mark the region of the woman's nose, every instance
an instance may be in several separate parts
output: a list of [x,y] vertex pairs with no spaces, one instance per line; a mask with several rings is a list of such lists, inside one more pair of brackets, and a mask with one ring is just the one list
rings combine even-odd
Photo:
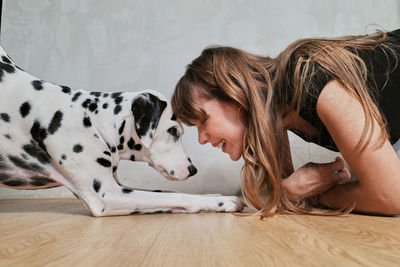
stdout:
[[202,145],[206,144],[208,139],[208,135],[206,134],[204,130],[198,128],[198,142]]

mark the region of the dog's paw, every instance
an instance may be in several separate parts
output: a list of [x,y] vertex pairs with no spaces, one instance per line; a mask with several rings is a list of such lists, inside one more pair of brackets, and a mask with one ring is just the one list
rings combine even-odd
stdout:
[[226,196],[218,195],[214,196],[210,195],[187,195],[190,196],[190,200],[186,201],[184,205],[180,208],[184,210],[171,210],[175,213],[181,212],[192,213],[196,213],[202,211],[230,212],[234,212],[243,210],[245,206],[238,197],[234,196]]
[[215,211],[228,212],[232,212],[241,211],[244,209],[245,205],[241,202],[239,198],[235,196],[218,196],[220,197],[215,197],[216,204]]

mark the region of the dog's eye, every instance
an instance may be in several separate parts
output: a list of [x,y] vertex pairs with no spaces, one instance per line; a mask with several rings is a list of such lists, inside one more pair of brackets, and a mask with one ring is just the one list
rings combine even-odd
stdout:
[[175,127],[171,127],[166,131],[169,133],[174,137],[177,138],[179,138],[179,134],[177,128]]

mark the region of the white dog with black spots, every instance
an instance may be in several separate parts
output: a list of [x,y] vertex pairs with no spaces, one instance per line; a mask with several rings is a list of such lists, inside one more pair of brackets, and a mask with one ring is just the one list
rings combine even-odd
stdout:
[[180,213],[206,211],[220,211],[231,212],[243,210],[243,205],[236,196],[200,195],[166,192],[155,192],[130,188],[120,184],[116,176],[119,160],[143,161],[147,163],[170,180],[184,180],[196,173],[196,169],[187,156],[182,145],[183,127],[173,114],[169,102],[157,91],[127,92],[93,92],[72,89],[41,80],[27,73],[14,64],[1,47],[0,50],[0,185],[8,188],[23,189],[40,189],[65,185],[89,209],[93,216],[102,216],[165,212]]

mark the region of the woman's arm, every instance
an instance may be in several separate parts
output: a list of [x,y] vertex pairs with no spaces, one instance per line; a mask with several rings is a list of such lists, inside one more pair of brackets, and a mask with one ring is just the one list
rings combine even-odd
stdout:
[[[318,163],[310,162],[299,168],[287,178],[283,180],[282,184],[287,196],[289,200],[297,202],[309,197],[316,196],[319,194],[326,192],[334,186],[350,180],[351,176],[349,171],[345,165],[343,160],[338,156],[334,162],[326,163]],[[317,202],[315,200],[310,202]]]
[[360,153],[352,153],[358,142],[363,131],[365,122],[364,111],[360,103],[348,93],[338,81],[333,80],[327,83],[320,95],[317,104],[317,113],[331,135],[346,161],[359,181],[347,184],[338,185],[320,196],[320,201],[333,208],[339,208],[350,206],[355,203],[355,211],[389,215],[400,214],[400,160],[397,156],[389,141],[386,139],[382,146],[378,146],[380,135],[380,127],[374,119],[375,126],[372,137],[366,148]]

